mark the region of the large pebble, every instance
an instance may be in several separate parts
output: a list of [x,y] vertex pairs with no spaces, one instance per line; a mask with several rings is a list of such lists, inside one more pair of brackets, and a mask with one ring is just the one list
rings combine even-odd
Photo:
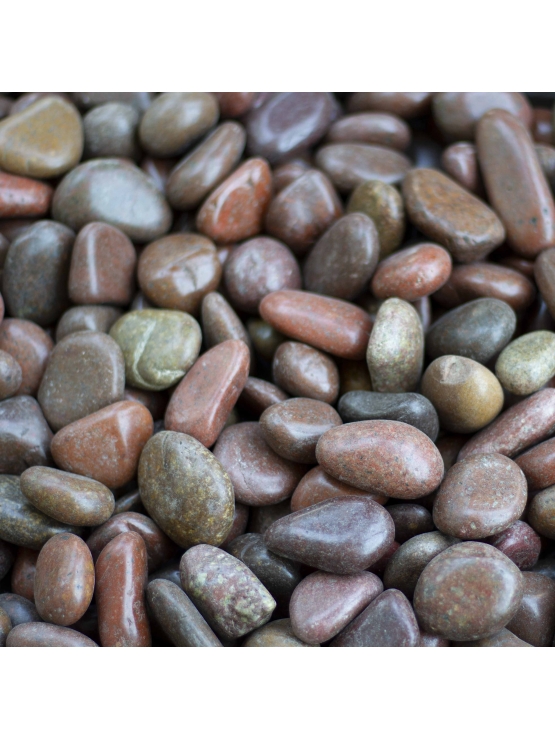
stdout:
[[0,324],[0,349],[10,354],[18,363],[22,371],[22,381],[18,390],[18,395],[35,395],[38,390],[49,356],[54,344],[51,338],[43,329],[33,322],[23,319],[4,319]]
[[339,373],[337,367],[332,358],[308,345],[297,342],[284,342],[278,348],[275,353],[272,365],[272,373],[274,382],[281,388],[292,395],[306,397],[330,404],[335,403],[339,390]]
[[380,254],[382,259],[397,249],[401,244],[405,231],[405,212],[403,200],[397,188],[379,180],[369,180],[359,185],[350,196],[347,207],[348,213],[363,213],[373,220],[378,233]]
[[391,504],[386,507],[394,522],[395,528],[395,542],[401,545],[411,538],[421,534],[430,532],[435,529],[431,513],[423,506],[416,503],[405,502],[403,503]]
[[540,537],[530,525],[521,520],[517,520],[509,527],[505,530],[494,536],[487,538],[487,543],[495,547],[512,560],[520,570],[529,570],[535,566],[539,558],[542,546],[542,541]]
[[321,466],[316,466],[309,471],[301,480],[295,490],[291,500],[291,511],[296,511],[326,500],[340,496],[345,496],[354,495],[359,496],[365,493],[378,503],[383,504],[387,501],[387,497],[377,494],[368,493],[340,481],[327,474]]
[[384,113],[359,113],[341,118],[330,127],[326,138],[327,142],[358,142],[378,145],[403,151],[407,149],[411,140],[411,131],[408,125],[396,115]]
[[381,299],[396,297],[412,302],[431,294],[440,288],[449,278],[452,267],[451,257],[444,248],[434,244],[426,243],[404,249],[388,257],[379,264],[371,282],[371,290],[376,298]]
[[30,647],[34,648],[43,647],[98,647],[97,643],[88,637],[73,629],[51,624],[30,622],[32,623],[22,624],[12,629],[8,636],[6,643],[7,647]]
[[514,340],[503,349],[495,365],[495,372],[503,387],[509,392],[520,396],[529,395],[537,391],[543,386],[555,375],[555,333],[550,331],[534,331],[526,334]]
[[52,437],[52,433],[35,398],[26,395],[13,397],[0,402],[0,473],[5,473],[18,475],[31,466],[48,464],[51,460],[50,448]]
[[319,169],[324,171],[340,192],[348,193],[363,183],[370,180],[378,180],[391,185],[400,184],[410,168],[411,162],[407,157],[395,150],[380,146],[358,143],[333,143],[321,147],[316,154],[315,162]]

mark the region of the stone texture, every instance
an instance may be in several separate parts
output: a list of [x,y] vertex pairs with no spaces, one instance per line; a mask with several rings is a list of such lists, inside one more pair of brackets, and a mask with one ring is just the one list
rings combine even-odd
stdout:
[[403,200],[398,190],[393,186],[378,180],[370,180],[362,183],[353,191],[349,199],[347,207],[348,213],[360,212],[372,219],[378,232],[380,253],[382,259],[396,250],[401,244],[405,231],[405,212]]
[[110,102],[118,101],[128,103],[132,105],[141,112],[144,112],[150,105],[152,101],[152,93],[146,92],[74,92],[70,95],[80,109],[87,109]]
[[555,582],[546,576],[537,573],[525,572],[522,576],[524,588],[522,600],[516,613],[507,626],[510,631],[523,641],[535,647],[552,647],[555,631]]
[[28,599],[12,593],[2,593],[0,596],[0,607],[8,616],[11,622],[12,628],[20,624],[25,624],[35,622],[41,622],[42,620],[34,604]]
[[323,146],[316,152],[315,161],[317,167],[323,170],[340,192],[347,193],[368,180],[378,180],[391,185],[400,184],[411,167],[411,162],[407,157],[393,149],[375,145],[356,143],[336,143]]
[[221,116],[224,118],[231,118],[240,117],[249,111],[251,107],[255,104],[256,98],[261,94],[252,92],[215,92],[214,94],[217,98],[219,103]]
[[17,396],[0,402],[0,473],[19,475],[26,469],[34,465],[45,465],[51,461],[50,449],[52,437],[52,433],[36,400],[29,396]]
[[7,639],[7,647],[98,647],[96,642],[75,630],[69,628],[51,624],[41,623],[30,623],[19,625],[10,632]]
[[111,306],[99,305],[87,305],[83,306],[75,306],[65,311],[59,320],[56,329],[56,341],[59,342],[68,335],[80,331],[91,331],[109,333],[111,327],[122,315],[122,310]]
[[39,552],[25,547],[17,547],[17,555],[13,565],[10,582],[11,591],[16,594],[34,602],[34,585],[36,570],[36,563],[38,558]]
[[216,292],[211,292],[204,297],[201,306],[201,319],[204,343],[210,348],[231,339],[243,341],[249,348],[251,355],[251,364],[252,366],[254,353],[250,336],[243,323],[223,295]]
[[297,342],[284,342],[276,350],[272,364],[272,373],[274,382],[281,388],[292,395],[305,397],[329,404],[333,404],[337,398],[339,391],[339,373],[336,365],[330,357],[308,345]]
[[345,423],[382,419],[401,422],[411,425],[423,432],[433,441],[436,440],[439,430],[439,421],[437,413],[431,402],[422,395],[415,393],[381,393],[362,390],[348,392],[339,399],[338,412]]
[[360,111],[384,111],[401,117],[406,120],[426,114],[429,110],[433,94],[429,92],[355,92],[350,97],[347,104],[347,110],[352,113]]
[[371,289],[375,297],[379,299],[395,297],[412,302],[435,292],[448,280],[452,267],[451,257],[445,249],[437,245],[425,243],[404,249],[388,257],[378,265],[371,282]]
[[305,160],[299,157],[276,167],[273,171],[273,185],[274,193],[278,193],[289,185],[295,180],[299,178],[311,169],[310,164]]
[[476,147],[474,144],[465,141],[461,141],[451,145],[444,150],[441,157],[441,163],[442,167],[448,175],[458,183],[474,194],[480,196],[484,195],[484,186],[479,168]]
[[439,532],[426,532],[411,538],[404,543],[393,553],[386,566],[383,578],[384,588],[389,589],[399,589],[408,599],[412,600],[419,577],[424,569],[437,555],[458,542],[458,540]]
[[407,149],[411,141],[411,131],[408,125],[396,115],[384,113],[360,113],[343,117],[331,125],[326,138],[326,142],[358,142],[378,145],[402,151]]
[[454,646],[465,647],[531,647],[531,645],[521,640],[507,629],[503,629],[493,635],[479,640],[464,642],[454,643]]
[[[551,539],[555,539],[555,486],[551,486],[536,494],[533,498],[527,513],[527,517],[530,524],[538,534]],[[5,535],[3,539],[8,539]]]
[[514,459],[525,474],[530,490],[539,490],[555,484],[555,439],[549,439],[540,444],[532,447]]
[[16,394],[22,382],[22,371],[20,366],[16,360],[8,353],[0,349],[0,402]]
[[541,539],[535,531],[527,524],[523,521],[517,520],[505,530],[494,536],[487,538],[487,543],[497,548],[517,565],[520,570],[528,570],[532,568],[538,560],[540,554],[542,543]]
[[332,498],[354,495],[359,496],[365,494],[380,504],[384,504],[387,500],[386,496],[366,492],[342,482],[327,474],[321,466],[317,466],[305,474],[297,486],[291,499],[291,511],[297,511]]
[[424,506],[414,503],[389,504],[386,508],[394,522],[395,530],[395,542],[401,545],[410,539],[421,534],[433,531],[435,528],[431,513]]
[[243,643],[241,647],[278,647],[282,648],[287,647],[317,647],[320,645],[310,645],[302,641],[295,636],[293,632],[290,619],[279,619],[266,624],[250,633]]
[[52,200],[53,190],[49,185],[29,178],[24,178],[0,172],[0,218],[21,218],[43,216],[48,212]]
[[496,374],[504,389],[516,395],[522,396],[529,395],[539,390],[555,375],[555,333],[550,331],[535,331],[524,335],[512,341],[504,348],[496,362],[495,369]]
[[103,157],[119,157],[133,160],[137,158],[139,151],[137,139],[137,129],[139,121],[139,111],[131,104],[118,101],[114,101],[97,106],[88,112],[83,118],[84,138],[85,136],[84,154],[87,159]]
[[523,94],[516,92],[440,92],[435,94],[432,100],[432,107],[434,120],[444,137],[449,140],[474,140],[477,125],[484,114],[493,109],[506,111],[520,119],[523,125],[529,128],[532,122],[532,111],[529,101]]
[[246,382],[239,399],[239,403],[257,416],[274,404],[282,402],[288,399],[290,396],[273,384],[258,378],[253,377],[249,377]]

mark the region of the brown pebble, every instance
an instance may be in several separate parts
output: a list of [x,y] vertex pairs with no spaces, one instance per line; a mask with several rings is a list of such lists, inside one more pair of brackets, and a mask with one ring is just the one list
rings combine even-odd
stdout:
[[555,486],[551,486],[536,494],[532,499],[527,515],[529,523],[538,534],[551,539],[555,539]]
[[381,299],[395,297],[411,302],[434,293],[447,281],[451,273],[452,263],[449,253],[443,248],[437,245],[426,243],[404,249],[388,257],[378,265],[371,282],[371,289],[376,298]]
[[405,231],[405,212],[403,200],[398,190],[393,186],[378,180],[371,180],[361,184],[353,191],[348,202],[347,209],[348,213],[362,212],[373,220],[379,235],[380,257],[383,258],[395,251],[401,244]]
[[555,484],[555,439],[549,439],[533,447],[515,458],[515,462],[522,470],[526,477],[530,490],[539,490]]
[[36,569],[36,564],[39,552],[25,547],[18,547],[17,554],[11,573],[11,591],[16,594],[34,602],[34,585]]
[[29,396],[16,396],[0,402],[0,473],[18,475],[32,465],[45,465],[51,463],[51,455],[50,450],[52,438],[52,433],[36,400]]
[[382,146],[403,151],[407,149],[411,141],[411,131],[408,125],[396,115],[376,112],[377,113],[360,113],[344,117],[333,123],[329,130],[326,138],[326,142],[358,142]]
[[22,382],[22,371],[20,365],[11,355],[0,349],[0,401],[4,400],[16,394]]
[[401,117],[406,120],[426,114],[429,110],[432,99],[433,93],[429,92],[355,92],[350,97],[347,103],[347,110],[352,113],[360,111],[384,111]]
[[59,320],[56,329],[56,341],[59,342],[68,335],[80,331],[91,331],[108,333],[113,324],[122,316],[122,310],[111,306],[99,305],[87,305],[83,306],[75,306],[65,311]]
[[249,318],[247,321],[247,329],[255,350],[264,360],[271,362],[278,346],[285,341],[286,337],[275,329],[268,323],[261,319]]
[[30,647],[34,648],[43,647],[98,647],[98,645],[91,639],[73,629],[51,624],[30,622],[32,623],[22,624],[12,629],[7,638],[7,647]]
[[250,376],[245,383],[243,390],[239,399],[240,404],[256,415],[259,415],[268,408],[274,404],[285,401],[290,397],[285,392],[270,382],[254,377]]
[[54,344],[51,338],[43,329],[33,322],[22,319],[11,319],[6,319],[0,323],[0,349],[10,354],[18,363],[22,372],[22,381],[18,390],[18,395],[35,395],[38,390],[46,365]]
[[497,548],[517,565],[520,570],[527,570],[533,567],[536,563],[540,554],[542,543],[541,539],[535,531],[527,524],[523,521],[517,520],[512,525],[502,532],[487,539],[487,543]]
[[547,249],[539,254],[534,265],[534,277],[540,293],[547,306],[552,317],[555,317],[555,289],[554,285],[555,275],[555,249]]
[[299,178],[307,172],[312,167],[304,160],[299,158],[286,163],[275,168],[273,172],[273,180],[274,192],[278,193],[289,185],[295,180]]
[[412,538],[421,534],[433,531],[434,525],[431,514],[425,507],[415,503],[401,503],[387,506],[387,510],[394,522],[395,528],[395,541],[400,545]]
[[[297,486],[291,499],[291,511],[296,511],[306,508],[322,501],[340,496],[355,495],[360,495],[366,492],[340,481],[327,474],[321,466],[317,466],[305,474]],[[372,499],[381,504],[386,504],[387,497],[379,494],[367,493]]]
[[524,589],[523,597],[517,612],[507,626],[510,631],[522,640],[536,647],[552,647],[555,631],[555,583],[552,579],[538,573],[526,572],[522,574]]
[[339,374],[336,365],[330,357],[308,345],[297,342],[285,342],[278,347],[275,353],[272,365],[272,371],[274,382],[281,388],[292,395],[305,397],[332,404],[336,401],[339,390]]
[[8,614],[6,613],[4,609],[0,608],[0,647],[5,647],[6,643],[7,637],[12,628],[11,621]]
[[479,196],[484,195],[484,188],[483,183],[479,169],[476,146],[469,142],[462,141],[451,145],[444,150],[442,154],[441,161],[442,166],[449,176],[471,192]]
[[53,193],[52,187],[47,184],[31,179],[0,172],[0,218],[21,218],[37,216],[43,216],[49,211]]
[[332,143],[321,147],[316,153],[315,162],[318,167],[324,171],[340,192],[347,193],[368,180],[379,180],[388,184],[393,185],[401,183],[412,164],[407,157],[395,150],[380,146],[358,143]]
[[258,628],[249,634],[243,643],[242,647],[261,647],[265,648],[276,647],[282,648],[293,647],[318,647],[319,645],[306,643],[299,639],[294,633],[291,624],[291,619],[286,619],[275,620]]
[[208,349],[227,340],[241,340],[248,346],[251,353],[251,365],[253,352],[251,339],[244,325],[226,299],[220,293],[212,292],[204,296],[201,306],[201,318],[203,337]]
[[481,118],[490,110],[495,109],[506,111],[519,118],[523,125],[530,129],[533,117],[532,109],[528,100],[523,94],[516,92],[439,92],[434,95],[432,102],[433,116],[435,122],[444,136],[449,140],[473,140],[476,133],[476,127]]

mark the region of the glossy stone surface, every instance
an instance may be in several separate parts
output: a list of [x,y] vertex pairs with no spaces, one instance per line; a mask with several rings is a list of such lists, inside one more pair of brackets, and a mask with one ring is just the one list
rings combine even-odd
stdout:
[[366,356],[374,391],[386,393],[405,393],[416,389],[422,370],[424,355],[424,337],[422,324],[419,315],[412,305],[398,298],[389,298],[380,306],[368,345]]
[[259,307],[260,314],[264,320],[283,334],[292,338],[339,357],[358,360],[364,358],[372,323],[370,316],[360,308],[344,301],[303,291],[277,291],[264,298]]
[[474,194],[479,195],[483,195],[484,189],[481,174],[479,170],[477,154],[475,145],[468,142],[462,141],[451,145],[444,150],[441,157],[441,163],[442,167],[450,177]]
[[21,218],[37,216],[44,216],[49,210],[53,192],[52,188],[48,185],[28,178],[24,178],[0,172],[0,218]]
[[104,333],[87,331],[69,335],[60,341],[51,353],[38,393],[38,399],[49,425],[56,431],[65,426],[122,399],[125,382],[125,372],[122,352],[116,342]]
[[51,461],[50,448],[52,437],[52,433],[36,400],[29,396],[17,396],[0,402],[0,473],[19,475],[26,469],[34,465],[44,465]]
[[459,641],[477,640],[494,634],[507,625],[518,609],[523,593],[523,579],[516,565],[498,550],[486,544],[475,542],[464,542],[449,548],[431,561],[421,574],[414,595],[414,606],[420,625],[428,632]]
[[224,541],[232,525],[234,508],[232,483],[218,459],[199,442],[189,435],[170,431],[164,431],[154,436],[147,444],[141,456],[138,474],[141,499],[150,516],[173,541],[185,548],[203,542],[217,546]]
[[87,109],[110,102],[117,101],[128,103],[132,105],[142,113],[148,108],[152,101],[152,93],[146,92],[74,92],[70,95],[80,109]]
[[212,627],[225,639],[234,639],[240,637],[265,624],[270,618],[276,604],[271,595],[249,568],[236,558],[225,552],[209,545],[203,544],[189,549],[182,557],[180,566],[183,589],[188,594]]
[[202,337],[198,322],[190,315],[181,311],[173,311],[161,309],[144,309],[124,314],[110,329],[110,335],[122,350],[125,366],[125,375],[127,383],[141,389],[155,391],[163,390],[170,387],[180,380],[193,365],[199,354]]
[[538,560],[541,550],[542,543],[541,539],[535,531],[527,524],[523,521],[517,520],[512,525],[502,532],[487,539],[487,543],[497,548],[517,565],[520,570],[528,570],[534,566]]
[[315,161],[317,167],[323,170],[340,192],[347,193],[368,180],[378,180],[391,185],[401,183],[410,168],[411,164],[408,158],[395,150],[380,146],[357,143],[335,143],[322,146],[316,154]]
[[[552,194],[535,152],[533,140],[523,123],[506,111],[492,110],[483,116],[476,128],[476,138],[479,162],[489,200],[502,220],[506,230],[508,243],[518,255],[534,257],[544,249],[555,246],[555,206]],[[509,181],[512,187],[507,187]]]
[[524,335],[512,341],[504,348],[496,362],[495,372],[504,389],[516,395],[529,395],[537,391],[555,375],[555,333],[550,331],[535,331]]
[[403,151],[407,149],[411,140],[411,131],[408,125],[399,117],[391,114],[383,113],[359,113],[341,118],[330,127],[326,138],[327,142],[357,142],[373,144]]
[[253,356],[253,350],[250,335],[239,317],[222,294],[215,292],[211,292],[204,297],[201,306],[201,320],[205,344],[210,348],[229,339],[241,340],[248,346],[251,353],[251,364]]
[[134,532],[119,534],[104,548],[96,564],[96,580],[95,595],[98,612],[98,627],[102,647],[151,647],[150,629],[146,613],[145,592],[147,581],[147,553],[145,544],[142,538]]
[[56,329],[56,341],[58,342],[68,335],[80,331],[91,331],[108,333],[112,326],[122,314],[122,310],[111,306],[99,305],[87,305],[83,306],[75,306],[65,311],[59,320]]
[[350,423],[329,430],[319,440],[316,451],[317,460],[327,473],[345,483],[370,492],[402,499],[413,499],[422,497],[434,490],[442,480],[444,471],[443,461],[437,448],[423,432],[405,423],[394,421],[377,420]]
[[445,247],[457,262],[470,262],[483,258],[504,241],[505,230],[499,218],[488,206],[454,181],[439,171],[425,168],[410,170],[403,183],[403,194],[408,215],[412,223],[429,238]]
[[164,421],[166,430],[190,435],[207,447],[212,446],[220,434],[230,413],[242,390],[248,376],[250,365],[250,355],[248,347],[243,341],[233,339],[221,343],[201,355],[175,390],[168,405]]
[[350,575],[339,575],[318,571],[307,576],[295,589],[290,605],[291,623],[293,631],[298,638],[309,644],[317,645],[333,638],[384,590],[379,577],[365,571]]
[[20,479],[22,494],[39,510],[60,522],[76,526],[97,526],[108,520],[114,511],[115,502],[113,494],[107,487],[95,480],[63,471],[41,466],[35,466],[23,472]]
[[295,180],[301,177],[311,168],[308,162],[299,157],[276,167],[273,171],[273,183],[274,193],[278,193],[289,185]]
[[57,465],[64,470],[93,478],[109,488],[117,488],[126,484],[134,478],[142,449],[153,434],[153,421],[150,413],[143,404],[131,401],[124,401],[108,406],[65,427],[57,433],[52,441],[52,455]]
[[434,531],[434,524],[431,513],[425,507],[415,503],[400,503],[386,506],[388,512],[394,521],[395,529],[395,542],[401,545],[410,539],[421,534]]
[[8,616],[11,622],[12,628],[20,624],[24,624],[34,622],[42,622],[41,618],[34,604],[28,599],[12,593],[2,593],[0,596],[0,607]]
[[547,249],[539,254],[534,265],[534,277],[540,293],[547,306],[552,317],[555,316],[555,291],[554,287],[555,273],[555,249]]
[[531,448],[517,457],[515,461],[525,474],[530,490],[539,490],[555,484],[555,439],[549,439]]
[[552,647],[555,630],[555,582],[546,576],[536,573],[526,572],[522,574],[524,590],[522,600],[516,613],[507,626],[510,631],[522,640],[536,647]]
[[430,401],[422,395],[415,393],[380,393],[362,390],[348,392],[339,399],[338,412],[345,423],[382,419],[401,422],[411,425],[423,432],[434,442],[437,437],[439,430],[439,421],[436,410]]
[[406,120],[423,115],[428,112],[432,98],[433,93],[427,92],[354,92],[348,101],[347,108],[349,112],[366,111],[385,111],[397,115]]
[[72,629],[51,624],[30,622],[32,623],[18,625],[9,633],[6,644],[8,647],[98,647],[97,643],[79,632]]
[[39,552],[25,547],[19,547],[17,550],[17,555],[12,568],[10,583],[11,591],[16,594],[34,602],[34,585],[36,570],[36,564]]
[[9,319],[0,322],[0,350],[10,354],[22,369],[22,380],[17,392],[18,395],[35,395],[37,391],[53,345],[52,340],[46,332],[35,323],[22,319]]
[[297,638],[293,632],[290,619],[281,619],[270,622],[258,628],[248,635],[241,647],[278,647],[282,648],[291,647],[317,647],[320,645],[310,645]]
[[[530,505],[527,518],[530,524],[538,534],[542,535],[551,539],[555,539],[555,486],[551,486],[536,494],[533,498]],[[5,535],[3,539],[8,539]]]
[[378,503],[383,504],[387,501],[387,497],[377,494],[366,493],[362,490],[341,482],[326,473],[321,466],[317,466],[305,474],[297,486],[291,499],[291,511],[297,511],[308,507],[326,500],[340,496],[346,496],[353,495],[358,496],[366,494]]
[[348,213],[363,213],[373,220],[377,230],[379,238],[380,258],[383,258],[395,251],[401,244],[405,231],[405,212],[403,200],[398,190],[393,186],[378,180],[370,180],[360,184],[352,193],[349,199],[347,207]]
[[476,126],[484,114],[493,109],[506,111],[515,116],[529,129],[532,122],[532,110],[527,98],[519,92],[441,92],[435,94],[432,101],[432,109],[435,122],[444,136],[449,140],[473,140],[476,132]]
[[140,117],[137,109],[129,103],[115,101],[96,106],[83,117],[83,124],[85,140],[84,152],[85,158],[89,159],[103,157],[119,157],[131,159],[136,159],[138,154],[137,129]]
[[386,566],[383,578],[384,587],[388,589],[394,588],[402,592],[408,599],[412,600],[418,579],[424,569],[437,555],[459,541],[440,532],[426,532],[411,538],[404,543],[393,553]]
[[388,589],[374,599],[369,606],[338,635],[332,643],[331,647],[418,647],[420,642],[420,633],[414,612],[407,598],[399,591],[395,589]]
[[485,365],[507,345],[516,330],[516,316],[512,308],[504,301],[494,298],[481,298],[465,304],[448,312],[432,324],[426,335],[426,352],[433,359],[446,355],[456,355],[468,358]]
[[169,230],[171,222],[171,211],[163,196],[149,177],[137,167],[124,160],[107,158],[89,161],[78,166],[65,177],[57,188],[54,197],[52,209],[53,217],[76,231],[91,222],[102,221],[120,229],[135,242],[145,242],[158,238]]
[[343,575],[352,574],[369,567],[383,555],[393,540],[394,528],[392,519],[384,508],[368,497],[362,495],[333,498],[293,513],[280,519],[270,526],[265,535],[266,546],[273,552],[319,569]]
[[270,363],[278,346],[285,340],[285,336],[272,327],[269,323],[261,319],[249,318],[246,323],[247,329],[253,346],[257,354],[267,361]]
[[371,282],[371,289],[375,297],[379,299],[396,297],[412,302],[435,292],[448,280],[452,267],[451,257],[445,249],[434,244],[425,243],[404,249],[388,257],[378,265]]
[[241,405],[247,408],[257,416],[274,404],[286,401],[290,396],[273,384],[255,377],[249,377],[246,382],[239,400]]
[[22,382],[22,371],[20,366],[12,356],[0,349],[0,401],[4,400],[16,394]]
[[272,365],[272,373],[274,382],[281,388],[292,395],[306,397],[330,404],[334,403],[337,398],[339,390],[339,373],[336,365],[330,357],[308,345],[297,342],[284,342],[276,350]]

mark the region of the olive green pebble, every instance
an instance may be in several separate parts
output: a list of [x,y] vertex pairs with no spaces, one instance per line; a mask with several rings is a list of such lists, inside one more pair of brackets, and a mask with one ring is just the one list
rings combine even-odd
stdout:
[[548,331],[536,331],[524,335],[514,340],[503,349],[496,363],[495,370],[497,376],[503,387],[513,394],[522,396],[532,394],[538,390],[555,375],[555,333]]
[[401,244],[405,231],[405,212],[402,197],[396,188],[384,182],[376,180],[372,180],[361,184],[353,192],[348,202],[347,213],[352,213],[356,212],[363,213],[372,219],[378,231],[380,250],[380,259],[382,259],[397,249]]

